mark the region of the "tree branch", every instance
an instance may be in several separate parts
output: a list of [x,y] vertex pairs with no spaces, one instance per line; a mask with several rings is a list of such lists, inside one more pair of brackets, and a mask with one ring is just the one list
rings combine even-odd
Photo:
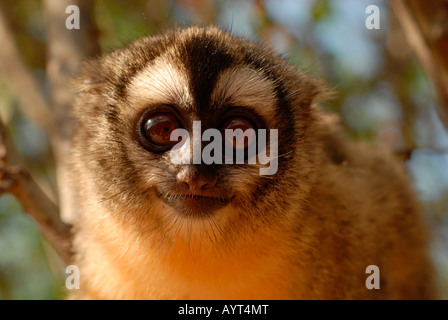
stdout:
[[[47,104],[30,72],[20,59],[20,55],[4,17],[0,10],[0,42],[2,46],[0,53],[0,68],[4,73],[11,84],[19,101],[20,111],[29,120],[45,130],[50,135],[56,162],[60,208],[48,198],[36,183],[27,169],[2,123],[0,123],[0,194],[6,192],[15,195],[22,205],[24,209],[36,222],[44,235],[55,248],[60,257],[68,264],[71,258],[71,242],[70,227],[61,220],[59,212],[74,212],[77,206],[74,194],[70,191],[68,178],[67,157],[70,153],[70,142],[73,129],[73,121],[71,115],[71,104],[73,100],[72,80],[79,69],[82,60],[87,56],[91,56],[99,53],[98,37],[99,33],[93,20],[92,13],[93,2],[86,0],[44,0],[44,7],[47,21],[48,44],[47,49],[48,53],[47,74],[51,87],[51,105]],[[65,25],[65,21],[68,16],[65,11],[68,5],[77,5],[81,12],[81,30],[68,30]]]
[[[76,76],[82,62],[85,58],[99,53],[98,38],[99,33],[91,15],[93,11],[93,1],[83,0],[43,0],[47,24],[48,44],[48,54],[47,73],[52,90],[51,99],[51,107],[54,112],[55,121],[58,125],[57,131],[52,140],[53,149],[55,153],[60,208],[62,220],[72,223],[77,215],[76,211],[78,202],[75,193],[70,188],[67,158],[71,150],[71,139],[74,128],[74,123],[71,112],[74,95],[72,88],[73,77]],[[81,17],[80,22],[80,29],[67,29],[65,23],[68,16],[65,9],[70,5],[76,5],[80,10]]]
[[27,67],[25,66],[20,58],[20,54],[18,50],[1,10],[0,11],[0,42],[1,46],[0,53],[0,69],[6,77],[14,90],[19,103],[18,105],[20,110],[24,116],[36,125],[50,134],[53,132],[53,118],[48,105],[39,88]]
[[432,81],[434,86],[439,104],[439,112],[444,123],[448,128],[448,4],[445,0],[425,1],[426,2],[411,0],[413,1],[393,0],[391,4],[395,14],[401,24],[409,44],[414,51],[425,71]]
[[31,216],[37,223],[42,233],[53,246],[59,255],[65,263],[70,263],[71,257],[71,240],[70,227],[62,222],[59,217],[59,212],[57,207],[45,194],[39,187],[26,169],[21,158],[8,134],[2,122],[0,122],[0,193],[10,193],[14,195],[22,205],[25,212]]

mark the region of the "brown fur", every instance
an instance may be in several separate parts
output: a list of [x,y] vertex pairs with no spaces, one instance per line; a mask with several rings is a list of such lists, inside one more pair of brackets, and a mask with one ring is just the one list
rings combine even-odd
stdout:
[[[77,219],[75,239],[76,261],[81,273],[81,291],[73,293],[72,298],[87,299],[364,299],[434,298],[431,266],[428,258],[426,233],[418,206],[403,168],[388,155],[366,146],[349,142],[310,104],[321,89],[320,83],[296,70],[266,48],[229,35],[215,28],[190,28],[140,40],[87,66],[84,72],[82,88],[76,106],[78,130],[74,140],[73,185],[79,192],[81,214]],[[236,196],[230,204],[212,215],[201,218],[184,216],[158,198],[155,190],[177,190],[176,174],[183,168],[170,164],[165,155],[153,154],[142,147],[135,138],[135,123],[148,106],[130,85],[137,75],[154,72],[157,65],[172,64],[174,72],[185,75],[191,97],[179,92],[164,97],[193,118],[213,123],[215,111],[226,107],[222,101],[210,101],[210,95],[223,69],[249,67],[265,80],[263,86],[270,86],[275,103],[262,110],[247,97],[249,109],[260,115],[267,128],[279,128],[279,167],[276,176],[264,177],[258,175],[258,166],[237,165],[213,167],[213,172],[218,178],[215,192],[233,192]],[[377,265],[381,272],[381,290],[368,290],[365,286],[367,265]]]

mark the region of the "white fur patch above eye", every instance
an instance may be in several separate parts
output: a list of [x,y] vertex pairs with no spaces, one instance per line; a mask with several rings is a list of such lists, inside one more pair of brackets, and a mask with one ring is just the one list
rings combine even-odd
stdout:
[[263,75],[255,70],[247,68],[231,68],[224,71],[219,77],[211,96],[211,104],[219,105],[223,104],[237,106],[250,107],[264,117],[269,118],[274,114],[276,101],[276,96],[274,88],[274,83]]
[[128,87],[129,98],[131,103],[136,106],[146,106],[149,104],[165,104],[183,106],[191,106],[192,102],[187,76],[182,70],[167,59],[165,55],[155,59],[152,63],[136,74]]

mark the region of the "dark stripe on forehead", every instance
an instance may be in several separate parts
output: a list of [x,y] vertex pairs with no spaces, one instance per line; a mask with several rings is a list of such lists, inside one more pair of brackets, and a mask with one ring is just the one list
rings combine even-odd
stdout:
[[180,56],[185,66],[190,85],[190,90],[197,108],[203,112],[208,110],[211,94],[216,83],[218,77],[221,72],[230,67],[234,60],[233,56],[229,53],[228,49],[224,43],[204,32],[195,35],[186,40],[180,49]]

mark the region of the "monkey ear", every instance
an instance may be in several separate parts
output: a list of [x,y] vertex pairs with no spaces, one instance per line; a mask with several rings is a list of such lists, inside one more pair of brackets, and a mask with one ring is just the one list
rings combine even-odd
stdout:
[[100,61],[96,60],[92,60],[85,63],[82,67],[80,76],[77,79],[77,83],[76,87],[78,88],[80,92],[96,95],[101,95],[104,90],[104,84],[106,80],[106,76],[107,72],[104,68]]
[[334,96],[335,92],[324,80],[308,76],[307,75],[305,82],[300,84],[301,88],[305,93],[303,100],[306,104],[310,105],[329,100]]
[[90,114],[94,115],[100,112],[105,100],[104,98],[107,93],[106,84],[108,76],[108,72],[102,64],[100,60],[94,60],[85,62],[81,68],[79,76],[75,78],[73,86],[76,92],[73,107],[73,113],[79,117],[86,114]]
[[334,88],[330,87],[330,86],[325,80],[321,79],[314,79],[313,77],[312,81],[314,89],[315,87],[314,95],[312,101],[313,103],[317,103],[328,100],[331,100],[335,95],[336,94]]

